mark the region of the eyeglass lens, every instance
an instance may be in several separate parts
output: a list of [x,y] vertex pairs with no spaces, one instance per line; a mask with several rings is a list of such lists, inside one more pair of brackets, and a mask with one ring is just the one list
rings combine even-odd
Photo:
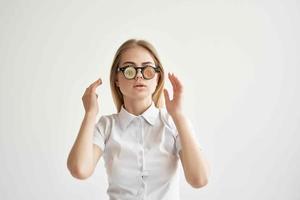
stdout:
[[130,79],[132,79],[136,77],[138,69],[141,69],[141,73],[142,73],[144,79],[152,79],[155,75],[155,69],[151,66],[146,66],[142,68],[138,68],[131,66],[129,66],[124,69],[123,73],[125,77],[125,78]]

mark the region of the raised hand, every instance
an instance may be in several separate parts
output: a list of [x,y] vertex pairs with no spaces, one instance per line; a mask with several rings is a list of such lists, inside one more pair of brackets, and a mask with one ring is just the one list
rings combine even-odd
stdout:
[[86,114],[90,114],[97,115],[97,114],[99,110],[97,100],[98,96],[96,93],[96,89],[100,84],[101,86],[102,82],[101,78],[100,78],[93,83],[87,88],[86,89],[84,94],[82,97],[82,99],[84,106]]
[[178,114],[181,114],[182,112],[183,91],[183,86],[179,79],[172,73],[168,73],[168,77],[172,85],[173,89],[173,98],[171,101],[167,89],[164,89],[164,94],[165,98],[166,108],[168,112],[172,117]]

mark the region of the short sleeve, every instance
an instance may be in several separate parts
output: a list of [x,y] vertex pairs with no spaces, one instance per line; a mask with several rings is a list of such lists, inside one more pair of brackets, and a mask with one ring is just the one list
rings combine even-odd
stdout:
[[107,137],[107,132],[109,124],[109,122],[106,118],[105,116],[101,116],[98,121],[94,126],[93,139],[93,144],[96,144],[103,152],[105,148],[105,145]]
[[175,142],[176,152],[178,156],[179,154],[179,153],[182,148],[181,141],[178,131],[174,122],[172,118],[172,117],[169,118],[171,125],[171,126],[173,130],[175,137]]
[[[175,142],[176,152],[178,155],[181,149],[182,149],[182,145],[181,141],[180,136],[177,129],[175,124],[171,116],[169,115],[167,118],[167,120],[172,129],[175,136]],[[191,131],[191,133],[194,139],[196,140],[200,150],[202,150],[202,148],[200,146],[198,138],[196,134],[195,128],[190,120],[191,119],[187,119],[188,125]]]
[[[176,152],[178,155],[182,147],[181,145],[181,141],[179,136],[177,133],[176,138],[175,145],[176,143],[175,147],[176,145]],[[176,130],[177,132],[177,129]]]
[[[200,150],[201,152],[202,150],[202,148],[199,142],[199,139],[196,133],[198,132],[196,131],[194,126],[190,120],[188,119],[187,118],[189,128],[190,128],[192,136],[193,136],[194,140],[196,140],[198,145],[198,147]],[[176,150],[178,155],[182,147],[181,144],[180,136],[179,135],[176,127],[175,126],[176,132]]]
[[165,124],[168,128],[168,129],[171,133],[173,135],[174,143],[174,153],[178,155],[180,150],[181,150],[181,141],[179,136],[178,133],[177,129],[174,122],[173,121],[172,117],[171,117],[165,108],[161,108],[160,110],[161,118]]

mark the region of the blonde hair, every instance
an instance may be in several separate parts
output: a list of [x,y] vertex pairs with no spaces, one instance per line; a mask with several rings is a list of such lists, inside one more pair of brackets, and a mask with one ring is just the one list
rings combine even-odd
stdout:
[[164,70],[160,60],[158,56],[158,54],[153,45],[151,45],[148,41],[144,40],[132,39],[128,39],[130,40],[125,41],[118,49],[114,57],[110,72],[110,84],[112,95],[117,110],[119,113],[124,102],[123,95],[120,90],[117,86],[115,82],[116,82],[117,69],[119,66],[122,53],[126,50],[130,48],[135,47],[137,46],[142,47],[149,51],[153,58],[156,66],[160,69],[160,73],[158,83],[154,93],[152,95],[152,99],[154,103],[157,108],[160,108],[164,106],[164,98],[162,92],[163,94],[164,84]]

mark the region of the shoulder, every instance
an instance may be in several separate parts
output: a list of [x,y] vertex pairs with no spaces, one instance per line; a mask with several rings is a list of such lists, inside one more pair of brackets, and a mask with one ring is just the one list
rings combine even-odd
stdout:
[[99,129],[100,127],[107,128],[111,126],[113,124],[117,117],[117,114],[110,114],[106,115],[101,115],[97,121],[96,124],[96,125]]
[[[174,122],[172,117],[171,116],[167,111],[166,108],[161,108],[159,109],[160,111],[160,117],[164,124],[168,127],[172,129],[176,129],[176,126]],[[186,116],[186,120],[189,127],[193,129],[191,130],[194,130],[194,127],[192,122],[189,117]]]
[[159,115],[162,122],[168,127],[172,129],[176,128],[175,127],[175,125],[172,118],[168,112],[165,107],[161,107],[163,108],[159,108]]

